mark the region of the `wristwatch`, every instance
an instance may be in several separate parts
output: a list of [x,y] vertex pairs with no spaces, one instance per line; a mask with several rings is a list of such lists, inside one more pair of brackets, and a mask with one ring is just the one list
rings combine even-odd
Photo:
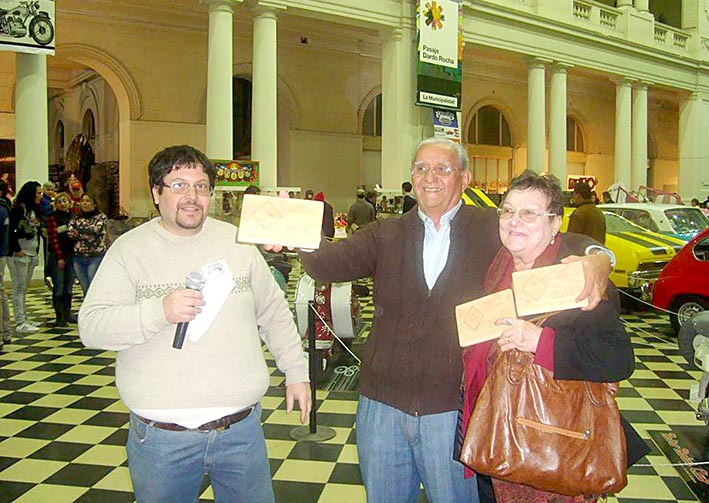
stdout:
[[611,265],[611,269],[615,268],[616,264],[616,259],[615,255],[611,250],[600,245],[590,245],[585,248],[584,255],[589,255],[601,253],[606,254],[609,258]]

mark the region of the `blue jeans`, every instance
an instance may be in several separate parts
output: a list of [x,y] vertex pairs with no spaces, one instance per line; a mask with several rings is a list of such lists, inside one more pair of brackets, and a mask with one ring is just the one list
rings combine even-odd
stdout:
[[60,269],[58,263],[57,258],[54,254],[50,254],[47,260],[47,271],[52,279],[53,285],[52,296],[71,295],[72,293],[74,275],[73,258],[72,256],[65,258],[65,264],[63,269]]
[[418,502],[419,484],[423,484],[428,501],[432,503],[478,503],[478,498],[476,478],[464,479],[464,466],[458,461],[453,459],[454,440],[456,432],[457,411],[415,417],[380,402],[360,395],[357,412],[356,435],[360,468],[369,503],[414,503]]
[[209,475],[216,502],[231,503],[273,503],[275,499],[271,481],[270,470],[265,441],[260,421],[262,408],[258,404],[247,418],[222,431],[199,432],[195,431],[168,431],[146,424],[131,413],[129,436],[126,444],[130,472],[136,500],[140,503],[190,503],[198,501],[199,490],[205,474]]
[[25,255],[20,257],[14,256],[8,258],[8,266],[11,275],[12,289],[12,298],[15,315],[15,323],[17,327],[26,321],[26,294],[35,268],[38,264],[38,256],[33,256]]
[[5,287],[5,280],[4,275],[7,261],[7,257],[0,257],[0,310],[2,313],[0,316],[0,332],[4,341],[9,341],[11,336],[10,313],[7,294]]
[[85,297],[91,282],[102,260],[104,255],[85,257],[74,255],[74,269],[76,277],[80,284],[82,291]]

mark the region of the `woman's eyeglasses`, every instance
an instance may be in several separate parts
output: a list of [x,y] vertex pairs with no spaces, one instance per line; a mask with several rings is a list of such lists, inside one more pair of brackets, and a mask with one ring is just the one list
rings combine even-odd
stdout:
[[505,206],[496,210],[500,219],[507,220],[511,219],[516,212],[520,220],[524,222],[531,223],[535,222],[539,217],[548,216],[558,216],[554,213],[542,212],[541,211],[525,208],[517,210],[509,206]]

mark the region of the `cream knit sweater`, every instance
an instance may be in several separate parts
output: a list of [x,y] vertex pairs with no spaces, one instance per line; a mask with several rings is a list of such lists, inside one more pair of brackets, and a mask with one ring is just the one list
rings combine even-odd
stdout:
[[[179,409],[221,407],[244,408],[260,400],[268,388],[269,376],[261,344],[261,338],[275,358],[278,368],[286,374],[286,384],[308,381],[307,366],[292,316],[283,293],[276,284],[267,265],[255,247],[235,243],[236,226],[208,218],[199,234],[191,237],[177,236],[164,229],[157,218],[121,236],[111,247],[103,260],[79,313],[79,331],[82,342],[88,347],[117,351],[116,383],[120,396],[129,409]],[[172,349],[175,326],[166,321],[162,306],[163,297],[184,286],[186,275],[204,265],[222,259],[227,261],[236,285],[211,326],[198,342],[187,340],[181,350]]]

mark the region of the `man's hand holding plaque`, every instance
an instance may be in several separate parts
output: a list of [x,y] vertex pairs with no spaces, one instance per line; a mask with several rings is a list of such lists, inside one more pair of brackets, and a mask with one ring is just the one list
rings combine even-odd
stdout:
[[262,244],[272,244],[277,243],[285,247],[292,247],[310,249],[317,249],[320,244],[323,209],[323,204],[318,201],[304,200],[246,194],[244,198],[239,228],[237,238],[239,242]]

